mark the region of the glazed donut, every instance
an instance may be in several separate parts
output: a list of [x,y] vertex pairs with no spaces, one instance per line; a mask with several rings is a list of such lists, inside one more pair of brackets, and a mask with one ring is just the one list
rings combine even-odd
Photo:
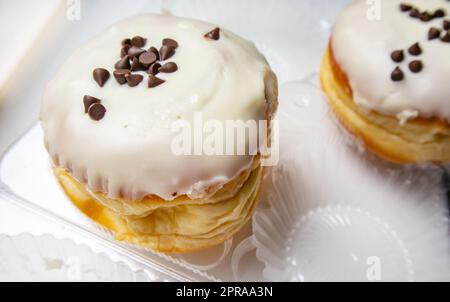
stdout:
[[322,61],[320,75],[322,88],[326,94],[331,107],[343,125],[363,141],[369,150],[387,160],[402,164],[423,162],[450,163],[450,86],[447,82],[450,77],[450,2],[443,0],[382,0],[373,4],[363,1],[354,1],[339,16],[334,27],[328,48]]
[[137,244],[159,252],[174,253],[192,252],[218,244],[229,238],[247,222],[257,202],[265,169],[262,165],[261,145],[252,146],[248,140],[244,142],[249,152],[244,155],[175,154],[171,148],[178,133],[173,132],[172,125],[181,119],[193,123],[196,113],[201,113],[204,121],[268,121],[269,130],[265,140],[270,140],[270,122],[277,108],[277,80],[264,57],[252,43],[226,30],[204,22],[171,16],[141,15],[124,20],[112,26],[73,53],[48,85],[43,98],[40,116],[46,147],[51,157],[55,174],[67,195],[77,207],[96,222],[114,231],[117,239]]

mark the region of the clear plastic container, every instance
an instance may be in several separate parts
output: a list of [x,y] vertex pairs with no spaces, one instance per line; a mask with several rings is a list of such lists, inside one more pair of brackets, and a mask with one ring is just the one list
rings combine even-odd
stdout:
[[[197,281],[238,280],[290,280],[295,278],[274,274],[274,258],[264,257],[271,254],[280,256],[276,248],[267,252],[267,245],[261,245],[260,235],[266,230],[261,225],[261,217],[270,208],[272,195],[264,194],[253,221],[232,238],[220,246],[204,251],[186,255],[166,255],[151,252],[139,247],[115,241],[111,233],[88,219],[74,207],[64,194],[51,172],[49,159],[42,142],[42,131],[37,121],[40,96],[45,84],[72,49],[116,20],[139,13],[161,11],[206,20],[226,27],[254,41],[268,59],[280,79],[281,108],[293,105],[298,109],[310,108],[304,111],[281,109],[279,116],[282,123],[281,152],[282,161],[288,155],[304,156],[315,151],[307,146],[315,139],[322,139],[319,125],[325,120],[332,122],[332,118],[327,111],[316,110],[308,104],[321,96],[306,97],[311,91],[305,86],[315,89],[316,74],[322,54],[327,44],[330,29],[336,14],[348,1],[307,0],[303,1],[251,0],[200,0],[187,1],[183,0],[157,1],[152,2],[135,0],[133,4],[116,1],[83,1],[81,21],[67,21],[63,15],[55,20],[61,27],[57,30],[50,31],[53,35],[39,51],[47,57],[55,46],[60,50],[50,62],[33,61],[29,69],[42,71],[38,80],[33,73],[24,74],[25,80],[16,82],[6,95],[7,101],[18,100],[19,105],[7,104],[8,117],[0,122],[1,128],[15,124],[12,131],[3,131],[0,142],[16,140],[2,155],[0,161],[0,231],[10,234],[29,232],[40,234],[49,233],[60,238],[70,238],[140,268],[151,272],[163,280]],[[447,210],[440,186],[433,183],[431,191],[438,195],[438,201],[433,206],[439,218],[438,227],[440,231],[449,224],[444,218]],[[430,240],[439,240],[443,250],[450,246],[449,238],[442,241],[438,235]],[[386,171],[392,168],[376,163],[366,168]],[[334,123],[335,136],[344,141],[346,136]],[[295,148],[301,138],[306,143],[301,152]],[[322,276],[323,267],[317,266],[316,276]],[[333,253],[333,246],[329,246],[323,253]],[[14,121],[12,116],[21,116],[21,122]],[[300,92],[292,91],[292,87],[301,87]],[[316,135],[300,138],[309,132]],[[26,134],[17,135],[18,129]],[[300,122],[297,113],[303,116]],[[299,217],[307,213],[303,212],[298,213]],[[277,222],[269,219],[269,224]]]
[[14,236],[0,235],[0,282],[30,282],[138,282],[165,281],[147,270],[133,270],[125,262],[112,260],[106,254],[93,252],[88,246],[76,244],[72,239],[58,239],[51,235],[34,236],[28,233],[24,233]]

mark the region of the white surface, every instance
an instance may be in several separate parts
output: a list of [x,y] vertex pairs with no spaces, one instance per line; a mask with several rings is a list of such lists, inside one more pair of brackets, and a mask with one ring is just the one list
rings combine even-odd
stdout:
[[3,90],[8,88],[3,86],[7,84],[8,79],[14,77],[16,67],[33,58],[35,58],[32,46],[39,38],[43,33],[46,26],[57,11],[62,8],[63,0],[41,0],[37,1],[21,0],[8,1],[2,0],[0,3],[0,39],[3,45],[0,49],[0,57],[5,58],[0,64],[0,96]]

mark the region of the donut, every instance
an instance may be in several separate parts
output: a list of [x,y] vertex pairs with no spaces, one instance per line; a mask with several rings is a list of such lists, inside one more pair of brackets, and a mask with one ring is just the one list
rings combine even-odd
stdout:
[[[146,14],[119,21],[73,52],[46,87],[41,106],[40,117],[46,148],[50,156],[54,174],[66,194],[76,207],[98,224],[112,231],[117,239],[163,253],[186,253],[200,250],[219,244],[233,236],[250,218],[262,189],[262,179],[268,170],[263,163],[262,145],[271,141],[271,122],[278,106],[277,78],[265,58],[251,42],[215,25],[195,20],[164,15]],[[173,151],[180,134],[173,129],[181,121],[194,128],[199,114],[203,122],[252,121],[267,128],[255,146],[248,138],[242,141],[248,153],[238,154],[197,152],[182,154]],[[224,131],[218,140],[226,140]],[[193,141],[192,150],[197,147]]]
[[327,97],[330,106],[340,122],[353,134],[364,142],[368,150],[388,161],[400,164],[413,164],[423,162],[445,164],[450,162],[450,86],[447,82],[450,76],[450,2],[443,0],[383,0],[374,2],[354,1],[339,15],[334,26],[328,47],[323,58],[320,71],[321,86]]

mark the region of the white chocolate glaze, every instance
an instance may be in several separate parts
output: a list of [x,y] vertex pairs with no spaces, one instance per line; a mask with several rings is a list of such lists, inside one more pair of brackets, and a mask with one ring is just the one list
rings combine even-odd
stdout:
[[[355,102],[359,105],[386,115],[396,116],[404,120],[405,116],[412,119],[411,112],[417,112],[420,117],[429,118],[439,118],[450,121],[450,43],[443,43],[439,39],[428,41],[428,32],[431,27],[443,28],[443,20],[450,20],[450,2],[446,0],[380,0],[380,11],[379,20],[372,19],[376,14],[376,1],[363,1],[354,1],[339,16],[334,28],[332,36],[332,46],[335,58],[342,69],[348,76],[354,95]],[[401,12],[399,7],[401,3],[410,4],[422,11],[434,12],[441,8],[447,11],[447,17],[425,22],[410,17],[408,13]],[[413,60],[422,60],[424,68],[420,73],[412,73],[407,66]],[[393,50],[405,49],[405,60],[400,63],[395,63],[390,56]],[[405,77],[403,81],[395,82],[391,80],[391,74],[396,66],[400,67],[404,73]],[[417,41],[424,52],[419,56],[411,56],[406,50]]]
[[[171,152],[171,143],[176,135],[171,128],[172,122],[180,118],[190,121],[196,112],[201,112],[204,120],[264,120],[267,106],[265,91],[268,85],[276,86],[276,79],[266,61],[253,44],[222,28],[219,41],[208,41],[202,36],[216,26],[203,22],[170,16],[152,15],[143,15],[130,18],[114,25],[74,52],[49,84],[45,92],[41,109],[41,122],[44,130],[46,146],[56,165],[67,168],[75,178],[88,184],[91,190],[107,192],[110,197],[122,196],[130,200],[137,200],[149,195],[155,195],[167,200],[174,199],[173,193],[198,198],[207,197],[251,165],[253,156],[177,156]],[[178,71],[160,76],[168,80],[163,84],[150,90],[147,86],[147,76],[136,88],[118,84],[112,74],[115,62],[120,59],[121,40],[137,35],[147,38],[145,49],[154,46],[159,49],[163,38],[174,38],[179,45],[174,56],[168,60],[178,64]],[[93,121],[84,112],[83,95],[88,95],[101,99],[107,110],[105,117],[99,121]],[[101,89],[93,79],[92,70],[100,67],[109,70],[112,76]]]

